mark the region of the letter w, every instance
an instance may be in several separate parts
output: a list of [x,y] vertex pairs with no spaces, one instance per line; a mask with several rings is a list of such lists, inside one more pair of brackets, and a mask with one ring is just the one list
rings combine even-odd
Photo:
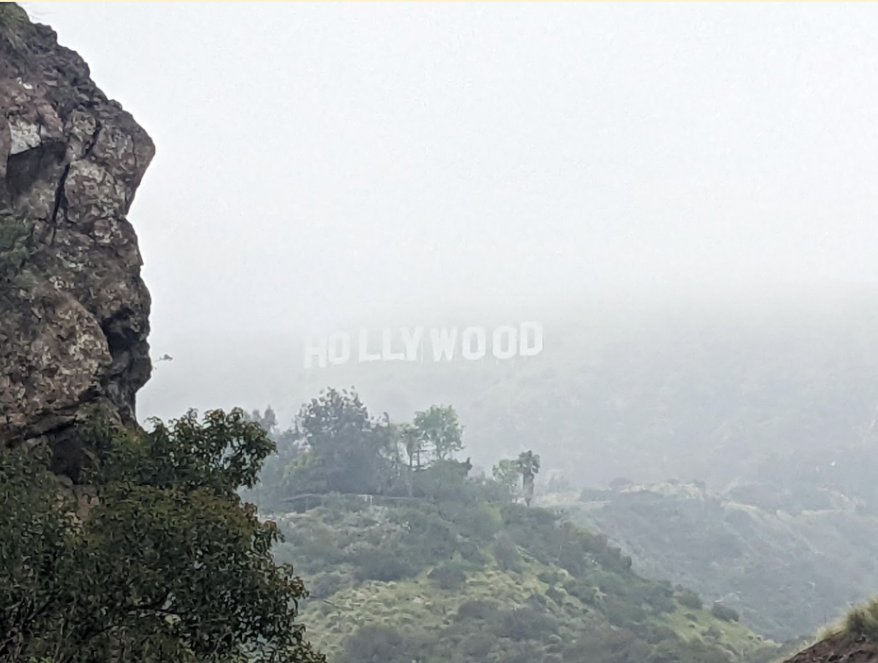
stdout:
[[450,330],[443,328],[441,330],[431,329],[431,341],[433,352],[434,361],[439,361],[443,359],[447,361],[452,360],[454,355],[457,333],[457,327]]

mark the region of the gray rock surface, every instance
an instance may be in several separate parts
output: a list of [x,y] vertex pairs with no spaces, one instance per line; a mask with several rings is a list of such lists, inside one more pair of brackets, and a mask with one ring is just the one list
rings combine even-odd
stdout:
[[87,64],[75,53],[58,45],[55,33],[46,26],[31,24],[17,5],[1,5],[0,14],[0,269],[0,442],[9,445],[46,440],[55,449],[56,470],[74,477],[83,457],[80,451],[69,448],[71,427],[94,407],[125,423],[135,422],[135,396],[151,373],[148,344],[150,296],[140,276],[142,262],[135,231],[126,217],[141,179],[155,152],[150,137],[118,103],[108,99],[92,82]]

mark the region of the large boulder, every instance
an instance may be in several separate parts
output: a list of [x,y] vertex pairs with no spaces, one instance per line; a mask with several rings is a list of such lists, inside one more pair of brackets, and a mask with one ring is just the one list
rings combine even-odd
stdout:
[[110,100],[92,83],[88,66],[76,53],[58,45],[56,34],[46,26],[32,24],[17,5],[0,5],[0,278],[0,442],[8,446],[28,442],[48,442],[55,451],[56,470],[74,479],[85,455],[73,446],[71,431],[88,412],[99,411],[124,423],[135,423],[135,396],[151,373],[148,344],[150,297],[140,275],[142,261],[135,232],[126,216],[155,149],[150,137],[117,102]]

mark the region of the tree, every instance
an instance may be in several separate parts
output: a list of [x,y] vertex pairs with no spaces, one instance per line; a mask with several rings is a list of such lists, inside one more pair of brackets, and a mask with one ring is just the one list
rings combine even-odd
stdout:
[[245,415],[246,420],[259,424],[275,444],[275,452],[265,459],[260,472],[258,481],[254,488],[239,491],[243,499],[257,503],[261,510],[273,511],[281,509],[285,506],[282,501],[286,494],[287,485],[286,478],[286,470],[294,463],[301,453],[297,433],[290,428],[279,430],[276,416],[272,407],[268,406],[263,415],[257,410]]
[[273,434],[277,425],[277,418],[273,408],[269,405],[266,409],[264,414],[262,414],[257,410],[253,410],[249,415],[245,415],[245,418],[249,421],[257,423],[270,436]]
[[458,416],[451,406],[434,406],[425,411],[417,412],[413,420],[413,424],[424,448],[431,450],[437,460],[446,460],[463,449],[462,435],[463,430],[459,423]]
[[413,477],[415,469],[415,461],[417,458],[418,464],[418,469],[420,469],[420,454],[422,450],[421,439],[415,426],[403,423],[395,426],[395,432],[398,442],[402,447],[408,459],[406,477],[407,493],[410,498],[413,494]]
[[502,459],[492,468],[492,475],[494,480],[507,490],[510,496],[516,496],[520,473],[517,461]]
[[307,450],[288,471],[289,481],[300,486],[302,490],[348,493],[371,493],[385,489],[392,479],[393,467],[393,431],[386,417],[379,419],[372,418],[355,391],[328,389],[301,409],[297,426],[298,438]]
[[539,472],[540,466],[540,457],[529,450],[520,454],[516,462],[522,477],[522,485],[526,504],[529,506],[533,496],[534,482],[535,475]]
[[154,419],[152,432],[126,430],[94,420],[76,434],[94,452],[95,464],[85,470],[84,479],[94,497],[90,505],[63,490],[47,468],[48,456],[19,450],[0,453],[0,532],[0,662],[93,663],[134,660],[145,662],[228,663],[243,661],[282,663],[326,662],[304,639],[304,629],[297,621],[299,600],[309,595],[291,567],[274,563],[271,548],[282,537],[273,523],[260,521],[253,506],[242,503],[236,490],[254,485],[262,461],[274,448],[263,429],[245,419],[242,410],[208,412],[200,422],[194,410],[167,425]]

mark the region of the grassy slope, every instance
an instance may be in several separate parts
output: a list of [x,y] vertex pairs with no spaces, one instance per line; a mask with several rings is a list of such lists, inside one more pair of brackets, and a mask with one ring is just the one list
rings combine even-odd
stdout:
[[[289,540],[278,549],[279,558],[302,562],[296,567],[316,596],[303,604],[302,616],[313,642],[330,655],[330,661],[342,660],[345,643],[365,624],[389,626],[414,639],[452,641],[454,651],[465,650],[473,636],[457,615],[461,606],[473,601],[493,601],[501,611],[534,609],[533,620],[546,619],[546,631],[514,642],[497,635],[484,660],[505,660],[504,646],[530,646],[536,656],[559,656],[584,633],[596,634],[624,628],[653,632],[655,642],[639,644],[655,650],[660,640],[675,636],[688,643],[704,643],[713,654],[734,661],[767,661],[777,648],[740,624],[719,620],[703,609],[688,609],[672,598],[665,611],[652,609],[642,598],[654,595],[660,585],[644,580],[607,558],[608,567],[599,561],[605,553],[586,554],[588,570],[573,574],[558,566],[557,560],[542,560],[527,551],[527,546],[517,546],[518,560],[511,568],[502,569],[488,539],[478,540],[479,552],[485,553],[483,561],[464,561],[458,550],[451,554],[465,571],[466,579],[460,586],[443,589],[427,576],[442,560],[420,550],[409,551],[404,542],[394,548],[394,556],[414,563],[409,575],[391,581],[363,579],[357,565],[358,552],[382,546],[403,536],[407,507],[374,507],[360,510],[332,507],[276,517]],[[509,514],[491,538],[521,536],[522,528],[515,532],[518,514]],[[435,523],[447,525],[463,540],[457,517],[440,517]]]
[[[606,534],[634,558],[635,568],[651,577],[668,578],[691,587],[708,599],[719,599],[740,612],[743,621],[762,634],[781,640],[814,632],[854,604],[878,592],[878,516],[853,508],[840,498],[822,510],[774,511],[705,492],[688,485],[689,496],[606,491],[589,495],[589,502],[576,504],[574,520]],[[745,490],[736,499],[747,499]],[[794,504],[794,495],[786,498]]]

